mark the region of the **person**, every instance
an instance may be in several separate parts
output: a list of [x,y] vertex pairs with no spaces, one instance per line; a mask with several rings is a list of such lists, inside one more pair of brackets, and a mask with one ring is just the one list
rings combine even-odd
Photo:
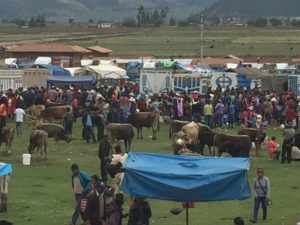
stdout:
[[99,143],[102,138],[103,140],[104,134],[104,124],[105,126],[104,116],[102,111],[98,111],[97,115],[95,117],[95,125],[97,128],[97,140]]
[[64,116],[63,121],[63,125],[66,132],[72,135],[72,130],[73,126],[74,118],[73,112],[71,112],[71,108],[67,108],[66,110],[66,114]]
[[223,124],[222,117],[224,113],[224,105],[221,101],[221,99],[219,99],[218,102],[215,107],[216,125],[220,128],[224,125]]
[[235,217],[234,220],[234,225],[244,225],[244,220],[240,217]]
[[6,102],[7,103],[6,97],[4,94],[0,99],[0,130],[2,130],[2,128],[6,127],[7,109],[7,106]]
[[270,194],[270,182],[268,177],[264,176],[264,171],[263,167],[258,167],[257,170],[257,176],[254,180],[252,188],[254,197],[254,202],[253,219],[250,220],[250,222],[255,223],[257,223],[258,213],[260,205],[261,204],[262,205],[263,215],[263,221],[266,221],[267,217],[267,206],[269,202]]
[[130,207],[128,222],[128,225],[149,225],[149,219],[150,219],[152,215],[149,203],[144,199],[146,198],[139,197],[135,197],[134,199],[133,197],[132,203]]
[[108,135],[104,135],[103,139],[100,141],[99,146],[98,156],[100,160],[100,162],[101,176],[103,181],[107,181],[108,177],[107,176],[106,163],[110,154],[110,144],[108,140]]
[[81,200],[86,197],[86,195],[91,189],[91,179],[89,175],[84,172],[79,170],[79,166],[77,164],[73,164],[71,167],[72,177],[72,186],[75,196],[76,203],[74,212],[71,219],[71,225],[75,225],[78,219],[80,213],[82,219],[85,223],[86,217],[85,213],[80,210],[80,208]]
[[25,112],[20,106],[18,106],[15,112],[16,118],[15,116],[16,126],[16,130],[17,136],[18,136],[22,135],[23,131],[23,124],[24,120]]
[[280,155],[280,151],[278,149],[279,145],[276,140],[276,138],[274,135],[268,142],[268,152],[271,157],[275,160],[278,160]]
[[88,142],[89,144],[91,137],[94,144],[96,141],[93,130],[93,125],[92,118],[91,114],[89,110],[88,109],[82,119],[82,121],[84,128],[84,133],[83,131],[84,135],[82,136],[84,136],[87,142],[87,144]]
[[282,145],[281,162],[281,163],[285,163],[286,159],[289,164],[291,160],[291,151],[294,138],[295,134],[295,130],[293,128],[292,123],[291,121],[287,123],[283,132],[283,138],[284,140]]
[[204,106],[203,113],[205,117],[205,124],[209,127],[211,128],[212,126],[212,121],[213,111],[213,107],[210,100],[207,100],[207,102]]

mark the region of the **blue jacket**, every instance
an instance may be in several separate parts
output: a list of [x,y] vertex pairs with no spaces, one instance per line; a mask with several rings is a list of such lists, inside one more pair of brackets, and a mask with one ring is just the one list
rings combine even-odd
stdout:
[[[84,172],[83,171],[79,171],[77,175],[78,179],[79,178],[81,186],[88,192],[91,190],[91,177]],[[72,176],[72,187],[74,187],[74,185],[73,180],[74,176]]]

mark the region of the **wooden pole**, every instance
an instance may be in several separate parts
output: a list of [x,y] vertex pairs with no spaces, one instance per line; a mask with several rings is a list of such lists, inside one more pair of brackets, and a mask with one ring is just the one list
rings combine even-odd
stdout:
[[186,225],[189,225],[189,214],[188,201],[186,204]]

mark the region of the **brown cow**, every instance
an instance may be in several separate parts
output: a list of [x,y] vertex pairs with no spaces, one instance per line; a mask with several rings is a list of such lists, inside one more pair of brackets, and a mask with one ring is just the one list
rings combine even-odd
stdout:
[[56,124],[48,123],[38,123],[36,126],[37,130],[43,130],[47,132],[48,136],[48,138],[54,138],[56,144],[57,144],[59,140],[64,140],[68,143],[70,143],[72,138],[72,136],[66,132],[62,126]]
[[141,132],[141,139],[143,139],[143,127],[153,128],[152,129],[152,134],[153,132],[152,139],[155,140],[156,140],[156,133],[158,129],[159,131],[159,113],[153,112],[138,112],[128,118],[128,123],[132,124],[133,126],[137,128],[137,139],[139,139]]
[[25,112],[29,117],[31,119],[38,119],[40,116],[40,112],[43,110],[45,110],[45,106],[43,105],[34,105],[30,107],[25,110]]
[[47,144],[48,134],[46,131],[42,130],[36,130],[32,132],[30,138],[30,143],[28,147],[28,151],[31,155],[36,148],[40,158],[41,160],[43,152],[45,153],[45,159],[47,159]]
[[124,140],[125,148],[126,152],[130,151],[131,143],[134,136],[133,126],[130,124],[123,124],[115,123],[111,123],[106,126],[106,128],[107,132],[111,146],[113,146],[115,139],[120,140]]
[[12,150],[12,143],[14,142],[14,138],[15,132],[14,128],[5,127],[1,129],[3,130],[1,132],[0,147],[4,141],[5,144],[6,146],[6,152],[10,154]]
[[227,152],[233,157],[249,157],[249,153],[252,146],[252,143],[248,135],[230,135],[218,133],[214,135],[214,145],[217,147],[218,151],[218,156],[221,156],[223,152]]
[[41,118],[45,120],[50,120],[48,121],[63,119],[65,114],[66,114],[68,108],[70,108],[72,112],[72,106],[66,105],[63,106],[61,106],[49,107],[44,110],[43,109],[40,113]]
[[251,142],[253,142],[255,143],[256,155],[257,156],[261,155],[260,154],[262,144],[265,140],[266,136],[267,136],[264,130],[262,129],[246,128],[242,128],[244,129],[238,130],[238,135],[248,135],[250,138]]

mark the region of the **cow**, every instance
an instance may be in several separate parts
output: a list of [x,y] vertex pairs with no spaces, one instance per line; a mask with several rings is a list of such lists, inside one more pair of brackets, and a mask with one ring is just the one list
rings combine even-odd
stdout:
[[221,156],[223,152],[227,152],[234,157],[249,157],[249,153],[252,146],[252,143],[248,135],[230,135],[218,133],[214,135],[214,145],[217,147],[218,151],[218,156]]
[[72,112],[72,106],[66,105],[62,106],[59,106],[49,107],[41,111],[40,110],[40,115],[43,120],[47,120],[51,121],[54,120],[58,120],[63,119],[65,114],[67,113],[67,109],[70,108]]
[[40,123],[36,124],[36,129],[39,130],[43,130],[47,132],[48,136],[48,138],[54,138],[56,144],[57,144],[59,140],[63,140],[67,142],[68,143],[70,143],[72,139],[72,136],[66,132],[62,126],[56,124],[48,123]]
[[31,119],[38,119],[40,116],[40,112],[44,110],[45,110],[46,107],[43,105],[32,105],[32,106],[26,109],[25,112],[29,117]]
[[[214,140],[214,138],[216,134],[217,133],[210,130],[199,133],[198,137],[199,143],[199,150],[202,156],[204,152],[204,148],[206,144],[208,146],[210,155],[212,155],[211,148],[212,147],[215,145]],[[215,151],[213,151],[213,156],[215,156]]]
[[174,120],[170,120],[169,129],[169,139],[172,139],[172,145],[176,144],[175,143],[174,136],[174,134],[180,131],[183,126],[191,122],[186,121]]
[[4,129],[3,127],[1,131],[0,146],[1,146],[3,142],[5,143],[6,147],[6,152],[9,154],[11,154],[12,148],[12,144],[14,141],[15,130],[14,128],[4,127]]
[[30,142],[28,147],[28,151],[31,155],[36,148],[40,158],[41,160],[43,152],[45,153],[45,159],[47,159],[47,144],[48,134],[46,131],[42,130],[36,130],[32,132],[30,138]]
[[115,190],[115,194],[119,192],[119,185],[122,180],[124,176],[124,171],[123,173],[122,167],[124,163],[128,156],[128,154],[124,153],[126,154],[113,154],[112,157],[111,161],[106,165],[106,169],[109,175],[111,176],[112,180],[112,186]]
[[0,176],[0,213],[2,212],[6,212],[7,210],[7,202],[8,190],[8,186],[10,178],[10,174],[6,174],[8,175]]
[[243,128],[243,129],[238,130],[238,135],[248,135],[250,137],[251,143],[252,141],[255,145],[256,152],[256,156],[259,156],[260,154],[261,147],[265,140],[267,135],[266,134],[264,130],[262,129],[247,128]]
[[106,126],[106,130],[109,137],[109,141],[112,147],[116,139],[119,140],[124,140],[125,148],[126,152],[128,153],[130,150],[132,140],[134,136],[134,132],[133,127],[131,124],[123,124],[115,123],[111,123]]
[[175,141],[179,139],[181,139],[183,140],[185,144],[195,144],[199,143],[199,135],[203,133],[204,132],[209,131],[210,129],[209,127],[205,125],[200,123],[190,122],[182,127],[181,130],[173,135],[175,137]]
[[131,124],[136,128],[137,128],[137,139],[139,139],[141,133],[141,139],[143,139],[143,127],[153,128],[152,129],[152,139],[155,140],[156,140],[156,133],[159,129],[159,113],[155,112],[138,112],[133,115],[129,116],[129,117],[127,122]]

